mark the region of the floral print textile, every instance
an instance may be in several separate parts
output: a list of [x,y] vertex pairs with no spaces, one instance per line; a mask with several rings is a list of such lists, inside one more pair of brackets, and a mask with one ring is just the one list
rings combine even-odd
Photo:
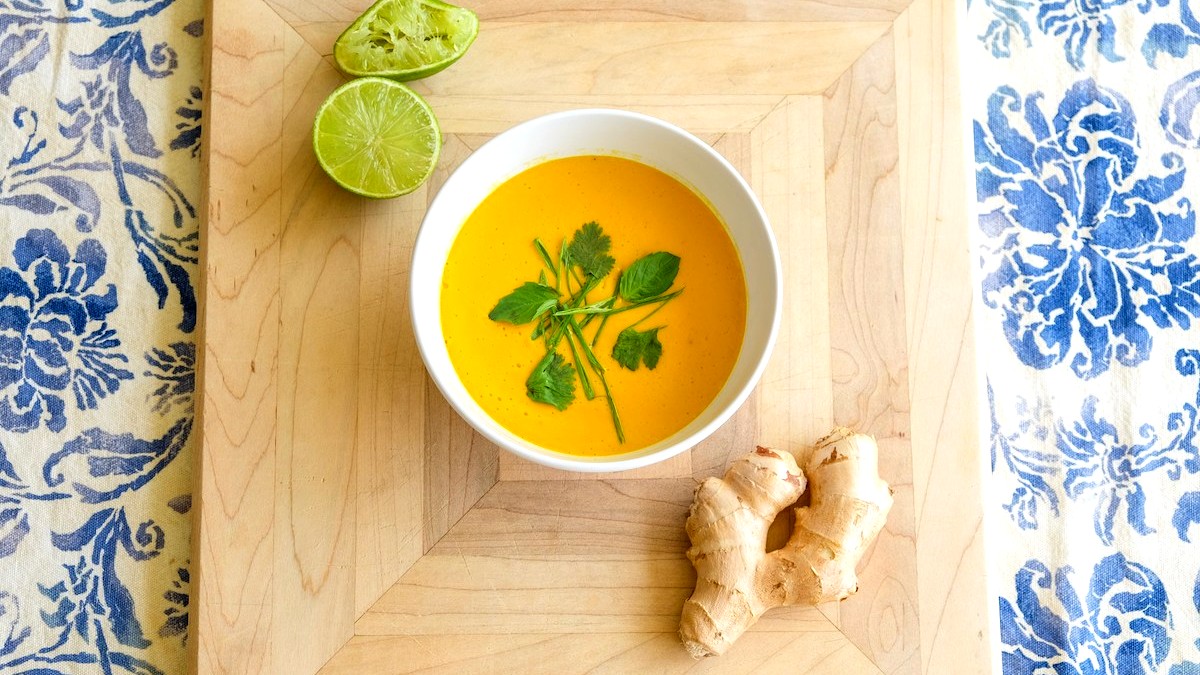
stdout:
[[986,510],[991,584],[998,594],[1000,661],[1004,673],[1134,674],[1141,673],[1200,674],[1200,562],[1193,525],[1200,522],[1200,253],[1195,210],[1200,192],[1200,28],[1190,0],[971,0],[966,11],[963,64],[974,76],[965,79],[964,106],[973,125],[976,201],[975,236],[981,306],[977,325],[990,414],[991,482]]
[[202,90],[203,4],[192,0],[0,0],[0,651],[1,673],[185,673],[190,560],[192,440],[196,358],[199,166]]

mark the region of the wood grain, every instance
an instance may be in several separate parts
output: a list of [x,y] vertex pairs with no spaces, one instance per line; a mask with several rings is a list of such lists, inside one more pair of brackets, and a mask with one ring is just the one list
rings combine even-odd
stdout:
[[285,63],[283,77],[283,124],[280,132],[282,165],[281,218],[288,218],[307,191],[311,189],[312,181],[321,179],[315,157],[311,150],[312,117],[327,93],[344,82],[345,78],[318,54],[292,30],[285,30],[284,35]]
[[[343,79],[327,57],[333,38],[366,0],[317,3],[306,0],[212,0],[211,93],[205,144],[209,191],[205,229],[202,443],[197,537],[196,671],[207,673],[288,672],[483,672],[561,669],[609,672],[989,672],[990,659],[979,509],[980,459],[965,207],[952,6],[948,0],[877,0],[787,3],[588,0],[584,3],[483,0],[473,4],[485,21],[478,43],[456,67],[415,85],[438,114],[445,142],[431,182],[410,196],[385,202],[363,201],[337,189],[316,166],[310,143],[312,111]],[[616,475],[563,474],[501,453],[455,415],[423,370],[408,318],[408,265],[423,210],[453,169],[491,136],[525,119],[556,110],[598,106],[639,110],[684,126],[723,154],[759,194],[781,248],[786,301],[777,344],[763,380],[742,408],[710,438],[666,463]],[[838,422],[877,434],[897,501],[885,531],[860,568],[860,593],[842,604],[771,611],[722,659],[692,662],[674,635],[680,606],[694,584],[683,526],[696,484],[759,442],[798,452]]]
[[357,460],[355,617],[361,614],[424,553],[425,474],[424,459],[426,377],[408,316],[408,271],[416,232],[424,213],[424,187],[411,198],[370,204],[363,223],[360,294],[359,403]]
[[569,109],[603,107],[613,107],[639,112],[660,118],[698,134],[712,133],[717,134],[748,132],[779,104],[781,97],[777,95],[737,95],[715,94],[673,95],[607,95],[595,94],[573,95],[528,95],[466,96],[450,94],[430,94],[426,99],[435,110],[444,129],[452,129],[458,134],[496,134],[522,121],[538,116]]
[[327,217],[323,212],[349,200],[331,186],[309,198],[288,223],[281,243],[281,272],[290,278],[281,290],[278,432],[276,455],[275,609],[278,620],[287,623],[293,616],[324,616],[324,630],[297,645],[275,642],[274,668],[300,672],[318,666],[350,636],[354,613],[354,462],[357,418],[358,297],[360,217]]
[[730,22],[780,21],[808,22],[827,21],[891,21],[905,7],[901,0],[855,0],[843,2],[805,0],[783,3],[765,3],[760,0],[651,0],[634,4],[623,0],[552,0],[546,1],[524,0],[478,0],[469,4],[482,20],[559,21],[711,21]]
[[957,50],[957,4],[948,0],[917,0],[896,23],[899,152],[905,252],[905,278],[910,390],[914,403],[911,415],[913,468],[923,668],[924,672],[1000,672],[987,621],[991,604],[987,588],[982,513],[978,499],[963,499],[964,495],[982,495],[985,451],[980,437],[979,386],[973,324],[974,285],[962,281],[972,277],[967,201],[969,192],[963,148],[965,144]]
[[[741,22],[746,21],[893,21],[906,5],[902,0],[851,0],[840,2],[829,0],[800,0],[784,3],[764,3],[759,0],[649,0],[635,4],[623,0],[474,0],[457,3],[473,10],[483,22],[511,21],[578,22],[644,21],[648,22],[705,21]],[[313,3],[302,0],[270,0],[271,6],[293,26],[302,27],[315,23],[348,24],[371,4],[371,0],[339,0],[332,2]]]
[[909,415],[904,284],[903,231],[899,224],[899,186],[893,41],[889,34],[871,47],[825,95],[824,125],[829,266],[829,321],[834,423],[876,436],[880,446],[880,474],[892,486],[894,503],[886,526],[860,566],[860,591],[839,606],[838,624],[886,673],[919,671],[919,630],[916,610],[917,588]]
[[[391,673],[437,666],[458,671],[502,666],[504,670],[543,670],[548,662],[569,653],[571,671],[597,669],[612,672],[706,672],[715,661],[694,662],[679,647],[675,633],[682,604],[695,583],[691,567],[681,554],[687,543],[679,524],[691,501],[693,483],[690,479],[634,480],[501,482],[357,622],[356,637],[325,666],[324,673],[385,666]],[[720,662],[720,672],[770,672],[807,664],[808,672],[875,672],[871,663],[814,608],[797,607],[776,611],[763,618]],[[596,503],[605,503],[604,517],[597,517]],[[449,650],[448,636],[456,636],[458,647]]]
[[[688,544],[686,536],[679,524],[686,516],[695,485],[690,478],[677,479],[633,479],[578,481],[527,481],[499,483],[431,550],[431,554],[506,557],[555,557],[628,559],[632,557],[662,559],[678,563]],[[668,585],[682,587],[684,582],[673,580]],[[596,504],[603,504],[603,514],[597,515]],[[690,586],[693,579],[684,580]]]
[[274,512],[278,346],[280,311],[279,266],[282,99],[286,26],[262,3],[214,0],[212,7],[211,82],[222,82],[227,72],[238,71],[246,76],[212,88],[205,125],[241,129],[237,142],[206,143],[207,189],[207,226],[202,230],[205,259],[203,314],[204,320],[201,479],[195,534],[196,558],[197,665],[201,672],[259,673],[272,671],[270,648],[273,629]]
[[409,636],[356,636],[320,671],[324,674],[391,673],[409,672],[489,675],[495,672],[499,661],[515,672],[540,672],[564,654],[572,654],[570,672],[625,674],[635,672],[747,675],[753,674],[868,675],[881,672],[827,621],[822,629],[802,632],[769,632],[753,628],[741,637],[738,645],[745,645],[744,656],[694,661],[679,647],[677,633],[607,633],[582,636],[575,634],[525,634]]
[[829,282],[829,253],[826,234],[824,116],[822,99],[815,97],[788,96],[752,131],[750,181],[770,220],[780,250],[783,269],[784,304],[777,344],[758,388],[760,411],[752,442],[795,452],[825,434],[833,424],[833,392],[831,371],[829,305],[826,299]]
[[829,265],[829,308],[836,422],[881,436],[897,436],[908,432],[907,360],[903,265],[903,233],[899,219],[899,185],[893,45],[890,35],[879,41],[825,94],[824,126]]
[[311,120],[322,97],[311,94],[339,84],[342,79],[294,34],[284,43],[293,48],[284,76],[283,174],[280,261],[280,311],[276,465],[275,590],[274,607],[277,624],[287,625],[294,616],[324,616],[324,630],[299,644],[275,641],[271,665],[278,670],[305,671],[317,667],[352,634],[354,615],[355,476],[353,470],[358,412],[359,296],[362,203],[318,174],[309,147]]
[[684,452],[675,456],[647,467],[620,472],[579,473],[560,470],[537,464],[508,453],[501,453],[499,461],[498,481],[529,481],[552,480],[587,481],[618,479],[664,478],[692,476],[692,453]]
[[[831,84],[861,52],[890,28],[890,22],[840,22],[818,23],[780,22],[675,22],[671,23],[582,21],[578,22],[497,22],[488,24],[467,53],[455,66],[427,79],[414,82],[412,87],[424,95],[457,95],[467,91],[479,96],[688,95],[699,93],[730,95],[819,93]],[[344,21],[303,25],[296,28],[319,53],[331,55],[334,42],[345,26]]]
[[423,526],[424,549],[428,551],[455,524],[496,481],[498,470],[498,448],[474,430],[448,405],[432,382],[427,380],[425,407],[425,508]]

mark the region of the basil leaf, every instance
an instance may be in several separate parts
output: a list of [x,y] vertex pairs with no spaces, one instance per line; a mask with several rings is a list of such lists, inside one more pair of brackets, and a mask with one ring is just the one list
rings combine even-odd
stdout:
[[529,323],[542,314],[555,306],[558,299],[558,293],[555,289],[543,284],[526,282],[519,287],[501,299],[488,315],[489,319],[499,322],[506,322],[518,325]]
[[638,302],[664,293],[674,282],[679,270],[680,257],[667,252],[655,252],[637,260],[622,273],[619,285],[619,295],[628,302]]

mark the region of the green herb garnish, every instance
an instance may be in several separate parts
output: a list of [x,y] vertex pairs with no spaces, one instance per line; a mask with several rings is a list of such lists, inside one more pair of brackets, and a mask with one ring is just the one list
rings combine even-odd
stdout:
[[613,358],[622,366],[630,370],[636,371],[641,363],[645,363],[646,367],[652,370],[656,367],[662,354],[662,345],[658,338],[658,332],[661,327],[645,331],[639,331],[631,327],[622,331],[618,336],[612,352]]
[[575,371],[571,366],[566,364],[562,356],[555,350],[546,354],[533,370],[526,382],[527,394],[532,400],[552,405],[559,410],[564,410],[575,400]]
[[[655,252],[636,260],[620,274],[616,292],[610,298],[590,303],[587,297],[614,268],[616,260],[610,255],[612,240],[595,221],[579,227],[569,242],[562,241],[556,261],[540,240],[534,239],[534,249],[546,268],[539,271],[537,283],[527,282],[499,300],[488,316],[494,321],[520,325],[535,323],[531,339],[543,341],[546,351],[526,381],[526,392],[530,399],[563,410],[574,402],[576,375],[588,401],[598,397],[588,374],[589,368],[599,382],[611,414],[618,440],[623,443],[625,438],[620,416],[605,374],[606,370],[594,351],[604,328],[611,316],[643,307],[654,306],[650,311],[618,334],[612,350],[612,358],[623,367],[635,371],[642,364],[653,371],[662,356],[663,346],[657,335],[663,326],[639,332],[636,327],[681,293],[682,289],[669,292],[678,273],[680,258],[668,252]],[[557,348],[565,338],[572,360],[570,365]],[[583,333],[595,322],[596,327],[590,338]],[[546,272],[555,279],[552,287]]]
[[636,261],[622,273],[619,285],[619,296],[630,303],[640,302],[662,294],[672,285],[679,269],[680,258],[668,252],[655,252]]
[[598,223],[593,221],[585,224],[575,233],[567,249],[569,260],[583,269],[587,275],[595,279],[603,278],[611,271],[615,263],[615,259],[608,254],[611,248],[611,238],[603,232]]
[[558,298],[558,293],[555,289],[543,284],[530,282],[524,284],[502,298],[487,316],[494,321],[505,322],[520,325],[530,322],[556,305]]

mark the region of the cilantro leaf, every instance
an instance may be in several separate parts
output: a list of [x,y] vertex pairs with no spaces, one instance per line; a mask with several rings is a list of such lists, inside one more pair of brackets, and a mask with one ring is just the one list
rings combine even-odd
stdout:
[[613,349],[612,356],[620,365],[630,370],[636,370],[643,361],[650,370],[654,370],[661,357],[663,347],[658,338],[658,332],[661,327],[643,331],[638,331],[631,327],[624,330],[619,334]]
[[568,252],[570,260],[581,268],[590,276],[597,279],[604,277],[611,271],[615,263],[614,258],[608,254],[611,248],[611,239],[594,220],[593,221],[585,224],[574,233],[572,240],[568,247]]
[[679,270],[680,258],[668,252],[655,252],[642,257],[630,265],[621,275],[619,286],[619,295],[628,302],[638,302],[664,293],[674,282]]
[[654,329],[654,334],[648,342],[643,353],[643,360],[648,369],[653,370],[655,369],[661,357],[663,350],[663,344],[658,340],[657,333],[658,329]]
[[500,299],[496,306],[488,314],[489,319],[499,322],[506,322],[518,325],[529,323],[542,314],[555,306],[558,300],[558,293],[555,289],[543,284],[530,282],[526,282],[509,294]]
[[527,394],[533,401],[551,405],[561,411],[573,402],[575,397],[575,369],[556,351],[549,351],[537,365],[526,381]]

